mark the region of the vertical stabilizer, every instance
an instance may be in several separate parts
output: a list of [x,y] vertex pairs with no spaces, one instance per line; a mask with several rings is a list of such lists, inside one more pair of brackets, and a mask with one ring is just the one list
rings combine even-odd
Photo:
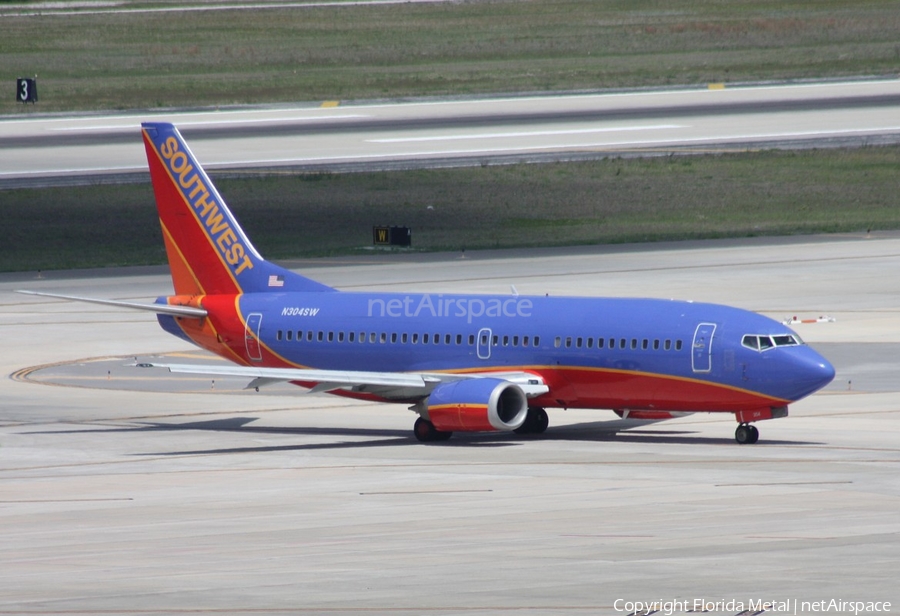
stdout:
[[201,295],[234,294],[273,291],[333,291],[333,289],[264,260],[251,243],[175,127],[168,123],[142,123],[143,137],[161,225],[176,295]]

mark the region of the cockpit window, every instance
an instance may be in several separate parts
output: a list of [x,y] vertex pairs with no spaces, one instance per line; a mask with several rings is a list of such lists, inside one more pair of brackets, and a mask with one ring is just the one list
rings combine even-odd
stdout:
[[802,343],[797,337],[791,334],[787,334],[783,335],[772,336],[775,346],[794,346],[798,345]]
[[803,345],[803,341],[795,334],[781,334],[772,336],[766,335],[746,335],[742,337],[742,346],[755,350],[762,351],[775,347]]

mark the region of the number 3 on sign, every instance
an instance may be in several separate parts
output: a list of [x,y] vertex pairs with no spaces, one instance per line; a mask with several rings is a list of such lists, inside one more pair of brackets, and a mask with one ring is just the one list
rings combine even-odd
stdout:
[[19,78],[16,85],[16,96],[18,101],[25,103],[29,102],[34,103],[37,101],[37,95],[36,80],[33,79]]

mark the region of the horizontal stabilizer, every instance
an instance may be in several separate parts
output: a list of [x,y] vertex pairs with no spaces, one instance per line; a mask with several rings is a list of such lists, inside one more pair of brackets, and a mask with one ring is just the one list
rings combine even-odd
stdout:
[[163,304],[148,304],[124,301],[80,297],[24,290],[18,290],[17,293],[45,297],[124,308],[154,312],[158,314],[165,314],[177,316],[196,318],[203,318],[207,316],[207,311],[201,308]]

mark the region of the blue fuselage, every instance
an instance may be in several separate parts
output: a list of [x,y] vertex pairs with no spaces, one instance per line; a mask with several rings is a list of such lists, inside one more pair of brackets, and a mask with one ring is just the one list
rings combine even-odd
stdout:
[[[231,350],[242,356],[247,365],[306,367],[322,369],[403,372],[467,372],[522,371],[540,374],[552,390],[536,402],[546,406],[685,411],[734,411],[757,407],[786,405],[821,388],[835,376],[832,366],[785,326],[769,318],[740,309],[714,304],[648,299],[323,292],[295,293],[246,293],[236,302],[245,335],[231,335]],[[180,329],[167,326],[167,330],[183,335]]]

